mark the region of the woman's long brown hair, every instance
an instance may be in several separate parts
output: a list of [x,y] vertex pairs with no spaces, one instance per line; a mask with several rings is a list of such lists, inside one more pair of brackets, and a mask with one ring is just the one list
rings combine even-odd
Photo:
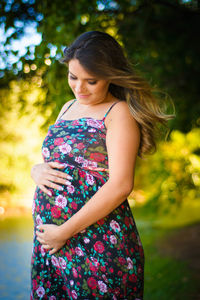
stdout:
[[110,82],[109,91],[113,96],[122,101],[126,101],[129,107],[131,113],[139,125],[141,136],[138,154],[141,158],[145,153],[152,153],[156,151],[156,136],[160,130],[159,125],[163,125],[167,128],[167,121],[175,116],[172,114],[167,114],[162,110],[157,97],[153,94],[153,90],[147,82],[138,75],[136,73],[124,54],[122,48],[114,38],[109,35],[109,34],[97,31],[91,31],[82,34],[68,47],[64,51],[64,56],[60,61],[66,64],[72,59],[78,59],[81,65],[90,73],[96,77],[111,81]]

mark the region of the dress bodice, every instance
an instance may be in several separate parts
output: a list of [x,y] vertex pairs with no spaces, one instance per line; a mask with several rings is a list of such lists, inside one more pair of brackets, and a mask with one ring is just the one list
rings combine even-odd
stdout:
[[[62,116],[58,119],[56,123],[50,126],[46,137],[44,140],[42,147],[42,153],[44,161],[47,162],[54,161],[67,164],[72,165],[79,168],[98,171],[108,171],[108,158],[106,144],[106,129],[104,120],[107,115],[111,109],[117,102],[114,102],[111,106],[107,112],[102,120],[98,120],[90,117],[86,118],[81,118],[74,120],[66,120],[62,119]],[[72,102],[70,106],[67,109],[75,102]],[[65,111],[62,115],[67,111]]]

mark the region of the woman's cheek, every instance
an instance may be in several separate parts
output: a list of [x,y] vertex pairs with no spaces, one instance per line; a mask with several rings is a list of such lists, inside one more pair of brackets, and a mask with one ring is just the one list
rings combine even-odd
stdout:
[[68,79],[68,83],[71,89],[73,90],[74,89],[74,85],[71,81],[71,80]]

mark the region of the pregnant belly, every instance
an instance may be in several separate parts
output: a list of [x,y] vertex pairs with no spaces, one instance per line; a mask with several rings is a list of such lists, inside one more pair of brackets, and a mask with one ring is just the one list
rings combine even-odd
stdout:
[[71,185],[62,185],[64,191],[59,191],[55,189],[49,189],[52,193],[52,198],[45,193],[38,187],[36,188],[33,201],[32,212],[34,223],[35,226],[43,224],[53,224],[60,225],[65,222],[83,206],[98,190],[103,184],[102,180],[88,172],[78,169],[73,169],[73,171],[67,173],[72,176]]

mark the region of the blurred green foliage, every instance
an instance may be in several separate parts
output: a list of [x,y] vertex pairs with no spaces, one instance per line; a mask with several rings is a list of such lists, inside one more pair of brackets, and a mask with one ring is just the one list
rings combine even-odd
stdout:
[[[199,157],[200,149],[200,128],[195,128],[185,134],[175,130],[171,132],[169,141],[161,141],[158,145],[157,151],[154,155],[138,161],[135,179],[136,201],[137,203],[137,197],[141,203],[155,208],[155,210],[160,210],[166,212],[170,211],[173,205],[178,206],[200,200],[200,155]],[[140,193],[137,194],[137,190],[142,190],[142,199]]]
[[[1,132],[0,139],[1,150],[0,161],[0,206],[4,207],[19,206],[30,206],[31,202],[27,203],[31,193],[31,201],[32,199],[32,193],[33,183],[30,176],[30,169],[33,164],[41,161],[40,148],[44,135],[40,128],[44,122],[44,118],[48,118],[48,114],[50,114],[50,108],[42,114],[38,114],[37,107],[35,104],[40,98],[41,102],[45,97],[45,92],[34,84],[29,82],[16,82],[12,81],[9,85],[9,89],[1,89],[0,94],[0,100],[1,104],[0,109],[0,128]],[[26,107],[23,107],[23,103],[26,103]]]

